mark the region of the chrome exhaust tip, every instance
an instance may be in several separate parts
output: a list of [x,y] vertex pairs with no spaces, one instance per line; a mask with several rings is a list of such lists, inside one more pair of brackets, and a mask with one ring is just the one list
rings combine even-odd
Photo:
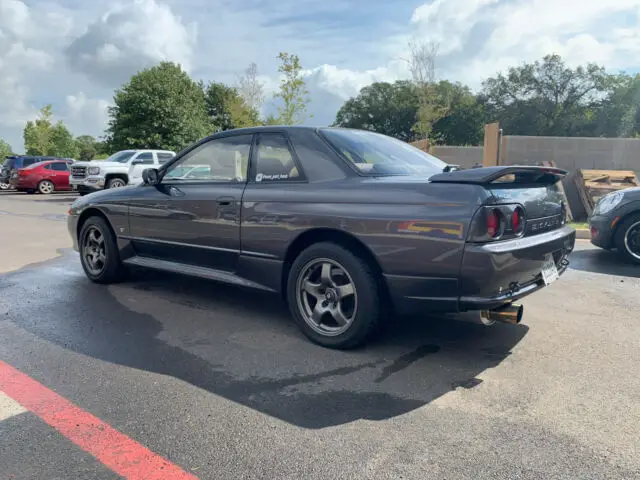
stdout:
[[524,309],[522,305],[514,303],[512,303],[493,310],[484,310],[480,312],[480,316],[482,323],[489,324],[495,322],[514,324],[519,324],[522,318]]

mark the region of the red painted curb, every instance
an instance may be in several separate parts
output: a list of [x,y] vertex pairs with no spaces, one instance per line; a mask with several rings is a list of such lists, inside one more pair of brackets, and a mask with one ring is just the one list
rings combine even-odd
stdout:
[[0,361],[0,390],[27,409],[38,416],[45,422],[79,447],[90,454],[107,467],[119,475],[131,480],[180,480],[184,479],[197,480],[195,476],[186,472],[179,467],[141,445],[91,414],[81,409],[67,400],[6,363]]

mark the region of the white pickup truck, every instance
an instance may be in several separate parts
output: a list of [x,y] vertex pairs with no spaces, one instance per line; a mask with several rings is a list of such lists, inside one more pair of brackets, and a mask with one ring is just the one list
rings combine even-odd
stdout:
[[147,168],[157,168],[161,165],[175,156],[175,152],[166,150],[124,150],[111,155],[107,160],[83,162],[77,162],[72,165],[69,180],[72,189],[82,195],[98,190],[119,187],[136,184],[142,182],[142,172]]

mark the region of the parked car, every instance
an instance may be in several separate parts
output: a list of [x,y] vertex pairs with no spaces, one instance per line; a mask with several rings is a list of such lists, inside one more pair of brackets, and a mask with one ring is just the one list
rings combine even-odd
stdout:
[[124,150],[116,153],[105,160],[85,162],[77,162],[72,169],[70,182],[73,190],[77,190],[81,195],[103,189],[115,188],[142,182],[142,171],[149,167],[158,167],[174,157],[176,152],[165,150]]
[[[566,270],[576,231],[566,224],[566,210],[556,184],[566,172],[555,168],[502,166],[449,172],[449,165],[401,141],[370,132],[333,128],[289,127],[258,127],[217,133],[188,148],[161,167],[143,171],[144,184],[96,193],[76,200],[69,210],[68,229],[87,277],[98,284],[121,280],[127,266],[139,266],[205,278],[283,294],[300,329],[313,341],[326,347],[349,348],[365,342],[381,319],[392,313],[477,311],[477,322],[488,324],[497,321],[519,323],[524,308],[514,302],[554,282]],[[209,165],[209,178],[186,179],[172,173],[196,165]]]
[[36,156],[15,155],[6,157],[0,169],[0,183],[3,189],[7,189],[7,186],[10,186],[10,182],[12,175],[16,170],[27,167],[39,162],[51,160],[61,160],[73,162],[73,159],[61,158],[50,156]]
[[50,194],[56,191],[67,191],[71,190],[69,183],[69,167],[73,161],[65,160],[54,160],[35,163],[23,168],[13,171],[10,182],[11,186],[16,190],[20,192],[35,193],[36,191],[42,194]]
[[589,220],[590,233],[592,244],[608,250],[616,249],[626,260],[640,264],[640,186],[610,193],[601,198],[597,203]]

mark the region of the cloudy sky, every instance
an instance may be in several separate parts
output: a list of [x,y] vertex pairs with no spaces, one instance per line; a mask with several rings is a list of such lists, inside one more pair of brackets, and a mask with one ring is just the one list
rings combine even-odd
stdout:
[[194,78],[232,83],[248,64],[255,61],[268,88],[277,85],[277,55],[280,50],[298,54],[307,72],[308,87],[312,94],[313,124],[331,124],[340,105],[372,81],[391,81],[408,76],[405,60],[408,39],[416,37],[441,44],[437,75],[478,87],[483,79],[513,64],[534,60],[555,51],[573,65],[594,61],[614,70],[640,71],[640,0],[430,0],[121,0],[0,0],[0,135],[21,152],[23,122],[35,118],[39,107],[51,102],[56,117],[65,121],[75,134],[102,135],[114,89],[127,80],[132,73],[165,59],[180,63]]

